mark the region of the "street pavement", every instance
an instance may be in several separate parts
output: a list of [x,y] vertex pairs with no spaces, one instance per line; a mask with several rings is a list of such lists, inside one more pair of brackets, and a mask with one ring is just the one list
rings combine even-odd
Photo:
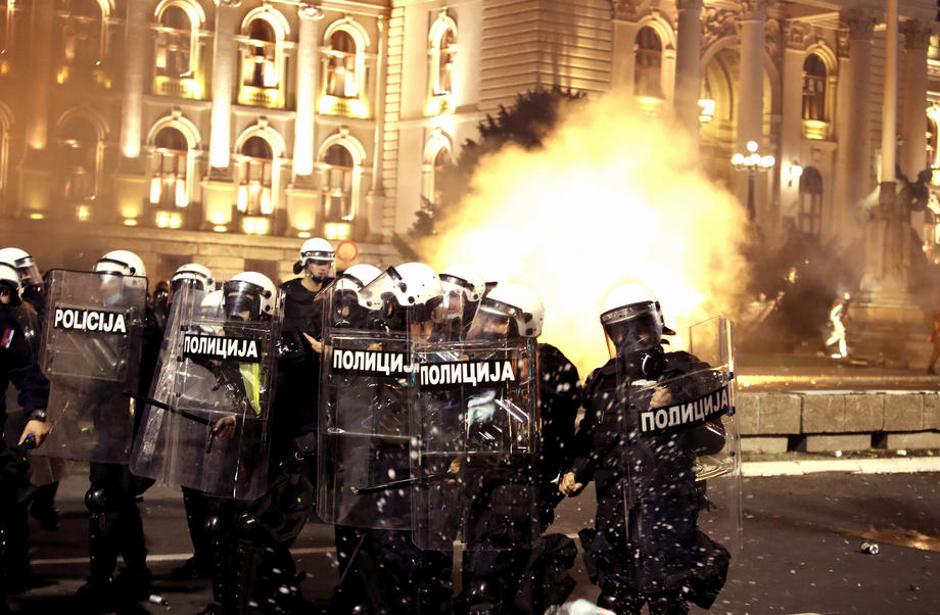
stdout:
[[[800,476],[762,476],[743,479],[744,540],[740,554],[734,560],[729,581],[711,612],[725,614],[876,614],[934,615],[940,613],[940,473],[852,474],[841,472],[825,472]],[[86,548],[87,520],[82,501],[87,482],[79,470],[63,482],[57,503],[63,515],[62,529],[52,534],[33,526],[33,568],[50,582],[11,601],[15,611],[23,613],[63,614],[77,612],[72,596],[87,572]],[[139,613],[195,613],[210,597],[208,582],[179,582],[169,580],[169,572],[187,558],[190,548],[181,499],[177,490],[157,486],[146,493],[143,510],[155,581],[154,592],[167,601],[168,606],[142,605]],[[294,548],[300,567],[309,573],[302,589],[309,600],[326,602],[338,575],[331,545],[332,530],[325,525],[308,524]],[[589,487],[582,496],[562,503],[553,530],[573,535],[591,523],[594,510],[593,493]],[[597,597],[580,559],[574,573],[578,583],[572,599]],[[879,543],[879,555],[861,553],[860,544],[867,540]]]

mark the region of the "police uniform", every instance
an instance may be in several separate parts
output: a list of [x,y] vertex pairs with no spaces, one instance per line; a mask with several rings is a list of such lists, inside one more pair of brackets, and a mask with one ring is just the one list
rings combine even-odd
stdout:
[[[596,570],[595,579],[602,591],[597,604],[621,615],[637,615],[646,603],[652,615],[675,615],[687,613],[686,600],[709,604],[723,583],[727,568],[727,551],[711,542],[697,529],[698,512],[704,504],[702,487],[695,482],[696,449],[719,447],[722,443],[709,442],[710,432],[700,428],[639,438],[639,409],[627,400],[639,374],[626,374],[627,393],[618,389],[617,360],[613,359],[592,374],[585,385],[585,414],[577,433],[576,451],[570,468],[579,483],[596,482],[597,506],[594,531],[582,533],[585,549]],[[674,380],[683,374],[699,371],[708,366],[686,352],[665,354],[665,370],[659,380]],[[703,391],[670,391],[674,399],[692,399]],[[694,388],[707,389],[707,382]]]
[[[89,511],[89,533],[90,573],[87,583],[78,590],[78,597],[93,602],[101,602],[112,598],[112,576],[116,568],[118,555],[124,559],[125,569],[114,581],[114,587],[119,597],[136,601],[146,598],[151,576],[146,564],[147,553],[142,521],[137,498],[153,484],[152,480],[133,476],[126,464],[91,462],[90,467],[90,485],[85,497],[86,507]],[[145,399],[149,393],[158,358],[162,335],[152,311],[149,307],[145,311],[143,345],[140,366],[140,375],[137,394]],[[100,426],[103,440],[107,438],[107,426]],[[142,414],[138,411],[135,415],[135,432]]]
[[[491,493],[498,500],[487,499],[485,510],[476,520],[476,525],[483,526],[504,524],[522,512],[538,513],[539,537],[530,549],[515,549],[511,551],[468,551],[464,559],[464,585],[470,613],[543,613],[550,605],[563,603],[576,584],[567,572],[575,563],[577,549],[573,541],[564,535],[541,535],[554,521],[554,509],[562,499],[554,480],[567,465],[573,443],[576,419],[581,403],[581,390],[577,369],[558,348],[548,344],[538,344],[540,398],[541,437],[538,457],[533,467],[519,468],[524,474],[533,471],[537,474],[538,511],[526,511],[513,507],[514,490],[493,488]],[[519,527],[527,527],[527,520],[522,520]],[[499,494],[508,501],[499,502]]]
[[[38,368],[28,343],[18,323],[7,307],[0,308],[0,395],[0,426],[6,422],[6,404],[5,395],[9,384],[13,383],[19,391],[18,400],[27,417],[44,420],[44,414],[38,411],[44,410],[48,402],[49,384]],[[27,480],[28,460],[22,450],[8,445],[5,438],[0,438],[0,612],[6,609],[5,603],[8,575],[6,551],[10,537],[11,524],[13,512],[21,509],[18,504],[29,489]]]

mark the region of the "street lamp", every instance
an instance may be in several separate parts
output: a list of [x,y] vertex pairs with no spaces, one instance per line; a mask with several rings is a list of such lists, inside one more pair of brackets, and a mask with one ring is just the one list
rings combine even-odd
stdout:
[[755,183],[756,177],[759,172],[766,172],[775,166],[775,159],[772,155],[761,156],[758,152],[758,145],[756,141],[748,141],[746,145],[748,154],[743,154],[739,152],[734,154],[731,159],[732,164],[737,171],[748,173],[748,183],[747,208],[749,220],[753,222],[755,218],[756,212],[754,201]]

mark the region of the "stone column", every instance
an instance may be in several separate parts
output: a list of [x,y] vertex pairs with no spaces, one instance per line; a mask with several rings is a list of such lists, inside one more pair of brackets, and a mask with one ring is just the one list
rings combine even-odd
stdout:
[[873,187],[871,172],[871,112],[870,90],[873,29],[876,21],[869,13],[859,10],[852,10],[842,13],[842,20],[848,25],[847,40],[847,59],[844,49],[840,49],[840,64],[837,118],[837,176],[836,201],[839,212],[837,219],[845,232],[843,236],[843,243],[856,238],[859,227],[860,203],[871,191]]
[[365,198],[369,236],[380,236],[382,232],[382,225],[385,206],[385,197],[382,171],[384,159],[383,155],[385,130],[385,102],[387,85],[386,78],[388,47],[388,38],[386,16],[378,16],[377,21],[379,36],[379,50],[377,59],[374,115],[375,113],[375,126],[374,130],[372,182]]
[[[797,212],[799,193],[799,182],[791,177],[791,165],[795,160],[803,166],[809,166],[812,162],[801,160],[803,66],[806,56],[806,39],[813,29],[809,25],[793,20],[788,20],[784,26],[784,39],[786,45],[783,58],[781,140],[779,168],[781,173],[780,182],[782,215],[794,217]],[[827,96],[832,96],[835,92],[827,92]]]
[[[894,202],[894,185],[897,154],[897,136],[898,78],[899,27],[898,20],[898,0],[887,0],[885,47],[884,87],[882,109],[881,158],[881,179],[882,193],[887,192],[891,202]],[[889,189],[885,184],[892,184]]]
[[904,106],[901,118],[902,138],[903,142],[900,160],[902,170],[912,181],[916,174],[927,167],[926,154],[926,119],[928,82],[927,63],[927,52],[930,34],[929,26],[923,22],[909,21],[903,24],[902,29],[905,44],[904,65],[904,84],[902,89],[904,101]]
[[636,37],[639,27],[639,4],[634,0],[613,0],[613,51],[611,81],[611,90],[629,97],[633,95],[635,90],[635,45]]
[[51,81],[51,71],[53,44],[53,22],[55,13],[53,0],[36,0],[33,4],[33,40],[38,43],[32,47],[32,60],[31,97],[29,107],[29,118],[27,132],[27,146],[33,150],[42,150],[47,146],[48,134],[49,93]]
[[321,8],[308,5],[298,9],[300,21],[297,60],[296,115],[293,160],[293,171],[295,176],[311,176],[314,170],[315,144],[315,122],[319,59],[319,45],[320,27],[319,23],[323,16]]
[[699,112],[698,101],[701,89],[700,79],[701,49],[701,24],[700,17],[703,4],[702,0],[677,0],[678,15],[675,88],[675,114],[679,123],[697,143],[699,127]]
[[766,4],[764,0],[743,0],[742,11],[739,18],[740,30],[740,68],[739,75],[740,95],[738,104],[737,151],[746,152],[746,143],[753,140],[762,145],[763,119],[763,69],[764,47],[764,29],[766,18]]
[[152,39],[147,34],[147,3],[131,1],[126,4],[126,32],[124,46],[124,74],[121,127],[121,153],[126,158],[138,158],[141,147],[142,123],[142,101],[146,68],[144,62],[146,47]]
[[231,151],[231,117],[232,97],[237,59],[236,34],[236,9],[240,4],[240,0],[215,0],[216,8],[213,59],[211,127],[209,160],[211,167],[217,169],[227,168],[230,163]]

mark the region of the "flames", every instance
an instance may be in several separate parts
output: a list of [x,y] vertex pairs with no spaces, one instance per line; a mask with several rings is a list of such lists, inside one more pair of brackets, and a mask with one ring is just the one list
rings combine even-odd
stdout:
[[747,268],[740,251],[746,239],[746,214],[735,198],[700,173],[691,144],[675,126],[643,115],[614,95],[569,105],[556,129],[545,139],[543,148],[530,152],[511,145],[482,160],[462,202],[444,223],[442,231],[418,249],[437,270],[457,262],[478,267],[491,280],[516,281],[536,289],[546,305],[546,322],[541,340],[558,346],[578,367],[583,378],[607,359],[607,350],[598,318],[602,299],[611,287],[627,280],[643,282],[658,295],[670,326],[688,325],[714,315],[732,313],[747,280]]

